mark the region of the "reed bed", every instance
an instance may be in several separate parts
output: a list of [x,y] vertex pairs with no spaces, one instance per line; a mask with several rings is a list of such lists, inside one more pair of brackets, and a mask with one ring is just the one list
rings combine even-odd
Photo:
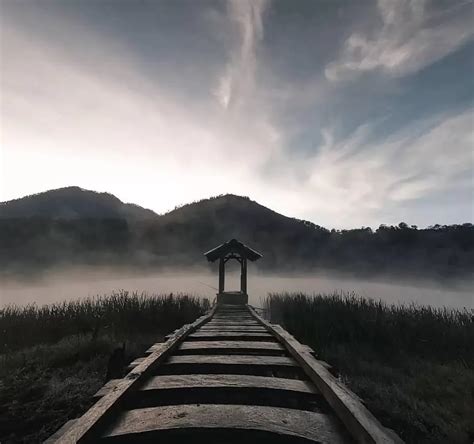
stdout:
[[0,355],[38,344],[54,343],[68,336],[79,335],[90,336],[93,340],[100,335],[107,334],[117,338],[125,338],[130,335],[159,332],[166,333],[194,320],[209,308],[209,300],[182,294],[152,295],[119,291],[107,296],[100,296],[39,306],[35,304],[24,306],[10,305],[0,308]]
[[413,305],[391,305],[360,297],[353,293],[328,295],[295,293],[269,294],[263,304],[271,321],[281,324],[300,341],[311,346],[317,352],[317,357],[330,363],[336,375],[364,400],[368,407],[384,425],[394,429],[406,443],[469,443],[474,441],[474,391],[474,318],[472,310],[460,310]]
[[367,346],[378,354],[394,357],[401,353],[414,355],[420,358],[447,361],[460,359],[473,368],[474,364],[474,314],[472,310],[465,309],[437,308],[429,306],[409,305],[392,305],[358,296],[354,293],[335,293],[330,295],[294,293],[269,294],[265,302],[265,308],[270,313],[272,321],[283,324],[294,334],[311,344],[322,353],[336,344]]

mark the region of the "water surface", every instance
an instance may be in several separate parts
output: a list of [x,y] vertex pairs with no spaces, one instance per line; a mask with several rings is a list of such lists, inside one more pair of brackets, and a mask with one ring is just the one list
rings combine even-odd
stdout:
[[[213,299],[216,293],[217,275],[206,271],[194,272],[163,272],[155,274],[140,274],[122,271],[86,269],[57,273],[51,273],[39,279],[31,280],[27,282],[10,279],[5,279],[0,282],[0,305],[14,303],[22,305],[29,303],[43,304],[92,296],[109,294],[113,291],[122,290],[152,293],[186,293]],[[427,281],[404,282],[399,279],[391,281],[379,279],[359,279],[323,274],[301,275],[263,275],[249,271],[248,289],[251,304],[260,306],[262,298],[269,292],[295,291],[310,293],[353,292],[365,297],[382,300],[388,303],[415,303],[424,305],[474,308],[473,285],[471,281],[443,287],[438,283]],[[226,286],[228,290],[237,289],[240,276],[231,273],[227,275]]]

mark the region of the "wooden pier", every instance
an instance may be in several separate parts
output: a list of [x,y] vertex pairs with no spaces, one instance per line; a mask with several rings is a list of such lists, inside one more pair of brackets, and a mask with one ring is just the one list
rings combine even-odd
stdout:
[[[205,253],[209,262],[219,261],[219,292],[212,310],[191,324],[186,325],[169,336],[166,342],[153,345],[145,356],[132,362],[124,379],[110,380],[96,395],[97,401],[82,417],[68,422],[45,442],[62,444],[85,443],[141,443],[158,442],[176,444],[257,442],[262,443],[400,443],[400,439],[391,431],[384,428],[364,406],[361,401],[329,372],[328,365],[315,359],[310,348],[301,344],[280,326],[267,323],[247,302],[247,260],[252,262],[262,258],[261,254],[235,239],[231,240]],[[225,262],[234,259],[241,264],[241,291],[225,292]]]
[[395,434],[382,426],[355,396],[328,371],[327,365],[315,359],[310,348],[301,344],[281,327],[267,322],[248,305],[216,304],[209,313],[172,334],[166,342],[153,345],[146,356],[133,362],[127,375],[122,379],[109,381],[96,395],[97,401],[82,417],[68,422],[56,434],[49,438],[48,443],[122,443],[126,442],[205,443],[267,442],[272,443],[344,443],[348,442],[371,443],[389,443],[402,442]]

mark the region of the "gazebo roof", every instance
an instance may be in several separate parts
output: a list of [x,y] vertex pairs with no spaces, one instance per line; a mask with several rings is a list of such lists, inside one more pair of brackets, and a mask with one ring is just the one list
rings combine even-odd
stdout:
[[212,249],[204,254],[209,262],[213,262],[218,259],[225,256],[230,253],[235,253],[241,256],[246,258],[251,261],[255,261],[261,258],[263,256],[258,252],[239,241],[235,239],[232,239]]

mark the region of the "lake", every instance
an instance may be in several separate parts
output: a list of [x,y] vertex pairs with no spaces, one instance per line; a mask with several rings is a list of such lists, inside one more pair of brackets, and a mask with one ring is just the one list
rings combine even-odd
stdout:
[[[206,271],[176,272],[164,272],[157,274],[140,274],[122,271],[86,269],[57,273],[51,273],[41,278],[24,282],[5,278],[0,284],[0,305],[13,303],[22,305],[32,303],[43,304],[92,296],[108,294],[115,290],[123,290],[153,293],[188,293],[213,299],[216,292],[217,276]],[[249,270],[248,289],[251,305],[260,306],[262,298],[269,292],[296,291],[311,293],[353,292],[361,296],[382,300],[388,303],[415,303],[424,305],[474,308],[473,281],[459,283],[455,286],[443,287],[436,283],[428,281],[404,282],[399,279],[393,281],[351,278],[324,274],[297,275],[268,275],[253,273]],[[239,275],[231,273],[227,275],[226,290],[238,289]]]

